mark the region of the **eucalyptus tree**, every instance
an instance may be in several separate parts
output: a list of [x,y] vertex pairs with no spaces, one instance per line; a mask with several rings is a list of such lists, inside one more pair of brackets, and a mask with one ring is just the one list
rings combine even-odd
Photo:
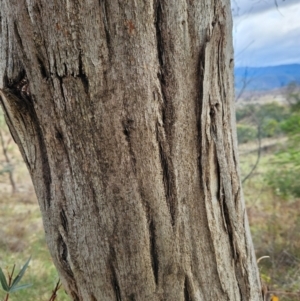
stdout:
[[261,300],[259,278],[240,184],[234,112],[232,28],[229,0],[212,1],[156,0],[142,1],[90,0],[0,0],[1,20],[0,76],[1,100],[7,123],[29,169],[40,205],[48,246],[65,288],[73,300],[95,301],[126,300]]

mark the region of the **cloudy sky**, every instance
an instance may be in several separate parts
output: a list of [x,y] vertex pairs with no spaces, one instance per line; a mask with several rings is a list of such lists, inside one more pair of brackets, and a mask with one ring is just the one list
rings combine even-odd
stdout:
[[268,66],[297,63],[300,64],[300,0],[231,0],[234,23],[233,33],[235,53],[235,66]]

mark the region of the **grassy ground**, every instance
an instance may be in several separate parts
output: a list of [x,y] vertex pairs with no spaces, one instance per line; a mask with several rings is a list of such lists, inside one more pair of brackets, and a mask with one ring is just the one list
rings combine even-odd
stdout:
[[[244,192],[252,235],[257,256],[257,258],[264,256],[269,256],[269,258],[263,259],[259,264],[262,280],[269,285],[270,290],[280,297],[280,301],[293,301],[300,300],[300,199],[291,197],[287,198],[283,198],[267,186],[267,173],[273,170],[276,161],[275,152],[281,146],[265,141],[265,144],[270,145],[267,151],[263,151],[258,166],[255,170],[252,175],[244,184]],[[257,159],[257,152],[252,150],[251,144],[240,146],[240,157],[242,176],[243,179],[249,172]]]
[[[53,264],[46,246],[40,213],[33,192],[28,192],[14,195],[1,193],[0,202],[0,265],[5,272],[10,271],[15,263],[17,273],[30,256],[32,257],[29,267],[23,278],[22,283],[31,283],[32,287],[12,294],[9,300],[14,301],[24,300],[29,301],[43,300],[48,301],[58,279],[58,276]],[[70,300],[65,297],[65,293],[61,290],[58,300]],[[2,301],[5,294],[1,291],[0,298]]]

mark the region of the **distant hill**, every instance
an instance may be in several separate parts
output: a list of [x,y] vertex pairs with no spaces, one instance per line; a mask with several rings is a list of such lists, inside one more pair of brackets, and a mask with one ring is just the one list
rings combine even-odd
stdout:
[[284,65],[265,67],[239,67],[235,68],[235,87],[238,92],[243,86],[246,80],[246,87],[245,91],[267,91],[281,88],[287,86],[289,83],[294,82],[300,84],[300,64],[293,64],[289,65]]

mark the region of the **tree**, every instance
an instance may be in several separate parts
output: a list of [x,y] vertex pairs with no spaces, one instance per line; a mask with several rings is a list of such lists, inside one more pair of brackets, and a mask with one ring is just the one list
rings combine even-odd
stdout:
[[233,101],[233,58],[230,7],[229,1],[139,1],[93,0],[87,1],[1,0],[1,99],[7,123],[29,169],[40,205],[48,246],[63,283],[72,300],[243,300],[261,300],[259,278],[240,184]]

